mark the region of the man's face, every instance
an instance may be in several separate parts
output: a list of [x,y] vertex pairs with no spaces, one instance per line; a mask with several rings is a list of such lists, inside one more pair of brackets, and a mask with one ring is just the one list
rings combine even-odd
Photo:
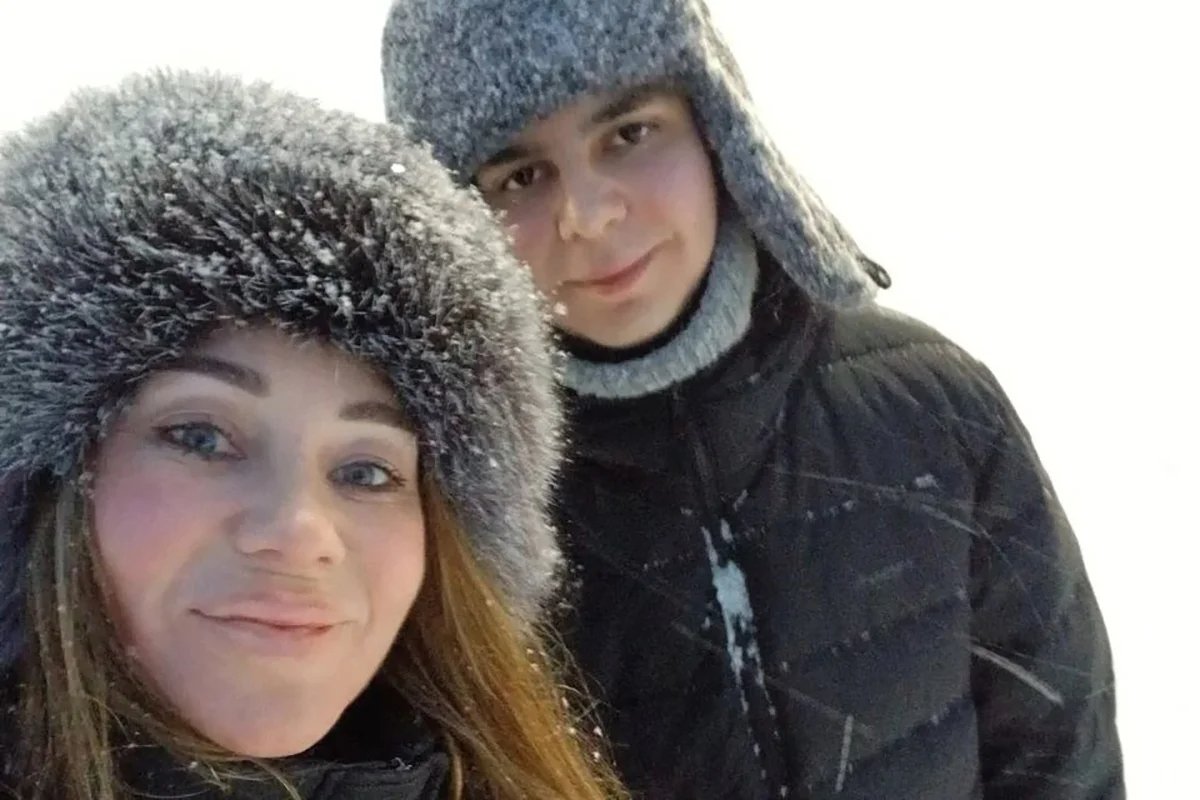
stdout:
[[711,163],[685,97],[668,90],[649,88],[588,96],[532,124],[476,172],[475,179],[485,198],[512,229],[517,255],[529,265],[538,288],[557,306],[559,328],[606,347],[625,347],[644,342],[666,329],[679,315],[706,272],[714,245],[717,223],[717,191]]

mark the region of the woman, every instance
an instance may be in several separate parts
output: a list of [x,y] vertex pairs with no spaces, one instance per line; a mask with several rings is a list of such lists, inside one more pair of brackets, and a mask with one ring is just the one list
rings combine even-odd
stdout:
[[130,79],[115,91],[80,93],[62,110],[4,142],[0,157],[0,663],[9,700],[2,727],[5,792],[17,797],[74,800],[151,796],[263,798],[602,797],[620,795],[556,683],[539,623],[553,593],[559,554],[545,515],[558,450],[558,414],[537,295],[477,199],[455,189],[437,164],[393,127],[365,123],[266,87],[208,75],[170,74]]

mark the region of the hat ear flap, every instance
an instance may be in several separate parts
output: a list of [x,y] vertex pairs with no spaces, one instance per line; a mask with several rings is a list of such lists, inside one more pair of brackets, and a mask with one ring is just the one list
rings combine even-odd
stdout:
[[[717,178],[761,244],[775,257],[795,283],[815,298],[836,305],[851,305],[868,300],[883,283],[848,233],[803,178],[794,171],[756,115],[740,76],[728,55],[728,65],[716,67],[710,63],[701,67],[701,74],[691,75],[692,104],[713,159]],[[722,44],[713,33],[714,48]]]

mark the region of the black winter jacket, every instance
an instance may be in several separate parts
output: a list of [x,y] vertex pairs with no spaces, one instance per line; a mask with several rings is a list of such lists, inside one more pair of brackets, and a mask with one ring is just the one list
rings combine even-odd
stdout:
[[[397,701],[370,687],[346,712],[330,734],[308,752],[294,758],[277,760],[274,765],[292,782],[302,800],[439,800],[444,797],[450,762],[426,727],[410,714],[380,714],[380,709],[395,709]],[[191,800],[288,800],[292,797],[276,779],[249,767],[245,779],[234,779],[226,791],[205,780],[201,772],[179,762],[156,745],[120,747],[123,757],[120,763],[122,777],[137,798],[187,798]],[[0,715],[0,754],[11,756],[16,730],[9,715]],[[13,767],[8,758],[0,758],[0,798],[23,797],[13,791],[15,779],[5,773]],[[15,698],[15,682],[5,681],[5,698]],[[16,708],[9,702],[9,712]]]
[[1124,796],[1108,639],[1073,534],[1016,413],[987,369],[932,329],[879,307],[836,312],[809,304],[774,264],[767,264],[758,290],[751,330],[723,359],[694,378],[660,393],[621,402],[571,396],[573,458],[564,478],[561,514],[574,573],[575,609],[565,628],[569,643],[598,693],[620,770],[638,796],[650,798],[838,798],[842,800],[942,800],[1032,798],[1113,800]]

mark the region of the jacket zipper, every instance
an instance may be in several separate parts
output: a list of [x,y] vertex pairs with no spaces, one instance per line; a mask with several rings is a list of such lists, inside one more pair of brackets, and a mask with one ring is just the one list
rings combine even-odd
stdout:
[[[688,412],[687,405],[680,387],[675,387],[671,393],[671,411],[677,435],[688,442],[691,484],[696,488],[695,499],[700,515],[700,523],[714,544],[722,539],[722,526],[729,524],[724,518],[724,504],[710,454],[694,419]],[[782,748],[772,702],[765,689],[748,675],[742,674],[736,677],[750,710],[747,721],[755,751],[756,760],[761,770],[761,779],[768,796],[786,796],[786,778],[784,773]],[[725,543],[727,548],[725,555],[736,563],[736,550],[731,543]],[[760,652],[758,665],[761,670],[762,665]],[[732,671],[734,663],[730,662],[728,668]]]

